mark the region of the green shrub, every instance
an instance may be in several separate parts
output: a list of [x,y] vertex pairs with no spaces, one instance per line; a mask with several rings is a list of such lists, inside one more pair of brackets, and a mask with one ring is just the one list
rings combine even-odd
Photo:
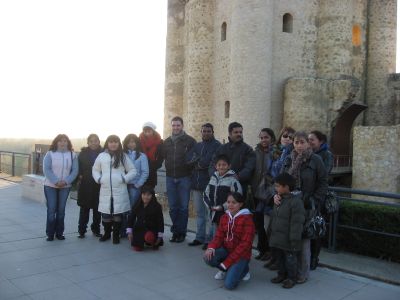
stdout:
[[[374,204],[361,203],[357,202],[342,200],[339,213],[339,224],[342,225],[352,226],[375,231],[396,234],[400,234],[400,208],[391,207]],[[339,227],[337,233],[337,245],[339,249],[359,254],[400,262],[400,238],[380,235],[375,233],[364,232],[356,230]]]

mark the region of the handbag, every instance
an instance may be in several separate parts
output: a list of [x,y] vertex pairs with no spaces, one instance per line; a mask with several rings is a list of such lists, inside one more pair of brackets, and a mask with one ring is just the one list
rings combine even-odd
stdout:
[[323,207],[324,211],[325,209],[326,214],[333,214],[337,212],[339,208],[339,202],[337,198],[337,194],[333,191],[328,190],[325,197],[325,201]]
[[264,175],[261,180],[256,189],[254,196],[257,199],[265,201],[270,199],[273,194],[271,190],[271,183],[270,185]]
[[322,238],[326,233],[326,223],[324,219],[320,213],[315,209],[315,205],[314,200],[313,198],[311,201],[312,206],[312,210],[310,211],[305,223],[303,227],[303,230],[302,237],[306,239],[313,239]]

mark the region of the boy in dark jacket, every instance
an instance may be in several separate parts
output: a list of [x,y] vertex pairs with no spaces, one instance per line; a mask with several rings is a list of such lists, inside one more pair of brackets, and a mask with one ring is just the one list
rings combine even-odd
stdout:
[[127,234],[132,246],[133,250],[138,251],[142,251],[145,245],[152,247],[156,250],[163,245],[163,238],[164,226],[163,215],[161,206],[157,201],[154,190],[150,187],[145,186],[142,188],[140,200],[135,203],[129,216],[127,228]]
[[277,194],[273,197],[280,201],[279,206],[275,204],[273,209],[271,227],[270,246],[276,249],[275,253],[279,266],[278,276],[270,280],[273,283],[283,283],[283,288],[291,288],[295,285],[297,276],[297,252],[301,250],[301,243],[303,227],[305,220],[305,210],[301,196],[301,192],[291,192],[295,189],[296,182],[295,178],[287,173],[282,173],[275,178],[275,187]]

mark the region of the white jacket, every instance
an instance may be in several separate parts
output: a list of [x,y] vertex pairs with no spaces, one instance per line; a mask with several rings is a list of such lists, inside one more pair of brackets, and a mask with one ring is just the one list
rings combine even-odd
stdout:
[[117,214],[126,212],[130,210],[130,203],[127,188],[127,183],[134,178],[136,174],[136,170],[133,164],[127,155],[124,152],[124,164],[120,164],[118,168],[113,167],[114,160],[109,153],[103,152],[98,155],[92,168],[92,176],[97,183],[101,184],[98,211],[107,214],[111,214],[111,195],[113,199],[113,214]]

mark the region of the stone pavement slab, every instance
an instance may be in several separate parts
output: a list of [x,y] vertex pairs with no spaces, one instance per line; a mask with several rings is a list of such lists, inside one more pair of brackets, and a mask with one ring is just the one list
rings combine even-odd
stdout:
[[[89,234],[82,240],[77,238],[77,225],[79,210],[75,201],[68,201],[66,212],[66,241],[45,242],[45,227],[46,209],[44,205],[21,197],[21,189],[19,185],[11,185],[0,189],[0,300],[18,299],[171,299],[211,300],[216,299],[250,300],[255,299],[294,299],[298,300],[320,299],[333,300],[340,299],[351,300],[360,299],[367,300],[400,299],[400,287],[324,268],[319,268],[311,273],[310,281],[286,291],[278,285],[271,284],[269,280],[275,276],[274,272],[264,269],[261,262],[253,260],[250,265],[252,278],[247,282],[242,282],[237,290],[229,291],[224,289],[221,282],[213,279],[216,270],[205,265],[202,260],[202,250],[198,247],[189,247],[185,244],[167,243],[158,251],[149,250],[139,253],[131,251],[128,241],[123,239],[121,245],[114,245],[110,242],[99,243],[97,238]],[[193,240],[194,235],[190,232],[186,242]],[[166,239],[170,235],[166,227]]]

